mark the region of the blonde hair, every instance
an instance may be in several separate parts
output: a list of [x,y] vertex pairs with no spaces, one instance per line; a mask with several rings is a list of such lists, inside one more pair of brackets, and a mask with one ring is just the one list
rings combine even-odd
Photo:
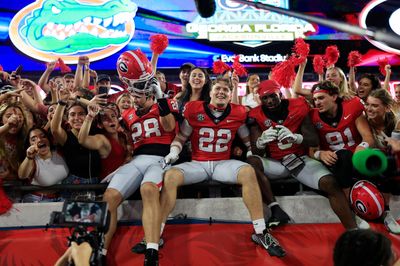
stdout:
[[349,88],[346,76],[341,68],[337,67],[331,67],[326,70],[336,70],[339,74],[342,80],[339,85],[339,94],[340,96],[349,95],[351,94]]

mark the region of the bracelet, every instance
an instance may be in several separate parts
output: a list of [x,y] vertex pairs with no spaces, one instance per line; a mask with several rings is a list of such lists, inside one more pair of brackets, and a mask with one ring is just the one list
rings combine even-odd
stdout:
[[31,157],[27,156],[25,157],[29,159],[27,160],[34,160],[34,157]]
[[60,99],[57,103],[62,106],[66,106],[67,104],[67,102],[61,100]]
[[320,155],[321,151],[320,150],[316,150],[318,151],[315,151],[314,155],[313,155],[316,160],[320,160]]
[[364,141],[365,142],[361,142],[358,146],[365,148],[365,149],[369,148],[369,144],[368,143]]
[[86,118],[90,118],[88,119],[92,120],[95,118],[93,116],[88,114],[86,117]]

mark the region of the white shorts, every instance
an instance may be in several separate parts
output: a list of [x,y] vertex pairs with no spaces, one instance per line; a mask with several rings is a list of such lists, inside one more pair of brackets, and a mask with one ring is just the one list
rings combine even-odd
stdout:
[[148,182],[154,183],[161,188],[162,186],[162,178],[164,170],[162,167],[162,161],[164,157],[160,156],[150,155],[137,155],[128,163],[122,166],[116,171],[111,180],[107,188],[112,188],[118,190],[122,195],[124,199],[125,199],[132,195],[138,188],[142,184]]
[[237,179],[238,173],[241,167],[245,166],[250,165],[241,161],[235,160],[223,160],[219,161],[194,161],[182,163],[174,166],[171,168],[177,168],[181,170],[184,175],[184,185],[195,184],[207,180],[214,180],[222,183],[233,184],[238,184]]
[[297,180],[303,184],[314,189],[319,190],[319,181],[322,177],[333,174],[320,162],[305,155],[301,157],[305,164],[303,168],[299,171],[293,171],[292,173],[283,166],[280,161],[270,158],[266,158],[257,156],[262,162],[264,170],[264,173],[270,180],[286,178],[293,176]]

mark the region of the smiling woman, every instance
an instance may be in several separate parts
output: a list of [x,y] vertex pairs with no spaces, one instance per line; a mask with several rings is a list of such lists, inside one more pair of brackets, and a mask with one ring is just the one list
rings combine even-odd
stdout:
[[[45,187],[60,183],[68,174],[68,168],[62,156],[55,151],[52,147],[50,137],[44,129],[35,127],[29,130],[28,135],[25,141],[26,156],[19,168],[18,171],[19,178],[24,179],[30,179],[30,184]],[[55,202],[61,200],[57,192],[50,190],[40,190],[24,195],[22,202]]]

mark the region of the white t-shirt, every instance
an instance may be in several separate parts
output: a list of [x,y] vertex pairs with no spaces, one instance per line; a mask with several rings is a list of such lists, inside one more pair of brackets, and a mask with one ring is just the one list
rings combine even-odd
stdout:
[[44,160],[38,156],[35,156],[36,170],[31,183],[32,185],[47,186],[58,184],[65,178],[68,176],[69,170],[64,159],[57,152],[53,151],[52,153],[52,157]]
[[260,104],[253,99],[256,97],[258,97],[258,94],[254,95],[253,93],[250,93],[242,97],[242,101],[241,104],[245,106],[247,106],[251,108],[254,108],[258,106]]

